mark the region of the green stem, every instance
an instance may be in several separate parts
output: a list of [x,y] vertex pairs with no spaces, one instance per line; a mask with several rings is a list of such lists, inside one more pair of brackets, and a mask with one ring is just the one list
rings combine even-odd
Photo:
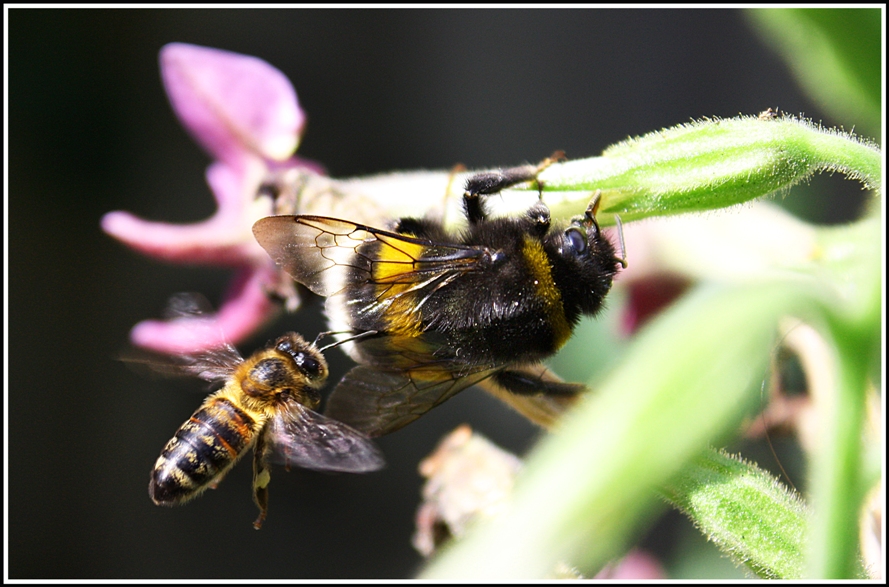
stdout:
[[866,342],[845,332],[845,336],[836,336],[835,340],[845,340],[844,347],[835,357],[838,379],[833,405],[820,413],[823,433],[817,455],[812,462],[812,487],[815,512],[811,534],[812,540],[807,570],[808,577],[814,579],[847,579],[864,577],[858,550],[859,513],[864,493],[862,473],[862,435],[866,405],[864,393],[867,387],[867,355],[858,351],[866,346]]
[[612,214],[619,214],[624,221],[726,207],[785,190],[819,172],[841,172],[851,179],[858,179],[869,189],[880,189],[882,156],[878,147],[849,133],[823,128],[810,122],[790,117],[776,118],[746,116],[723,120],[704,120],[674,127],[621,142],[607,149],[602,156],[552,165],[538,176],[547,193],[545,197],[555,216],[575,214],[594,189],[601,192],[600,216],[603,224],[611,224]]

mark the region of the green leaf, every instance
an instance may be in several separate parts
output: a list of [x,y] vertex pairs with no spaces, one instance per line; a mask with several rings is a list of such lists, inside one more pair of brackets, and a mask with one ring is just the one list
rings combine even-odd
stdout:
[[[784,191],[820,172],[839,172],[862,182],[867,189],[880,190],[882,174],[882,154],[873,142],[789,116],[764,115],[694,121],[624,141],[606,149],[601,156],[552,164],[538,175],[544,199],[554,218],[569,218],[583,213],[595,191],[601,194],[597,218],[602,226],[614,225],[616,213],[625,222],[653,216],[666,216],[727,207]],[[419,216],[432,212],[443,217],[449,229],[464,224],[461,208],[462,187],[471,173],[449,174],[441,171],[391,174],[341,183],[345,191],[361,191],[385,210],[390,217]],[[538,186],[531,182],[512,187],[508,196],[487,200],[494,214],[524,214],[538,197]],[[416,193],[443,194],[431,204]]]
[[623,552],[656,510],[655,488],[667,482],[706,447],[728,436],[757,403],[779,315],[808,304],[810,288],[774,282],[727,288],[705,287],[685,298],[637,337],[623,362],[591,397],[567,415],[559,430],[536,448],[519,480],[508,514],[484,525],[442,554],[421,576],[434,579],[515,580],[545,577],[560,560],[592,572]]
[[[773,512],[764,513],[760,525],[737,531],[755,519],[737,508],[708,519],[698,516],[694,521],[715,538],[723,528],[734,528],[731,538],[713,539],[764,576],[831,578],[862,577],[857,551],[857,513],[863,494],[861,428],[865,382],[880,354],[880,286],[879,219],[871,218],[841,229],[821,229],[814,255],[780,271],[749,275],[747,280],[725,286],[701,285],[641,331],[614,372],[531,455],[506,515],[478,527],[431,564],[422,577],[442,579],[529,579],[549,576],[559,561],[578,566],[588,575],[625,551],[656,511],[656,488],[672,486],[675,500],[693,500],[677,489],[677,478],[690,461],[734,432],[742,417],[757,405],[779,318],[788,314],[803,318],[837,346],[838,377],[835,408],[827,408],[822,449],[815,457],[812,486],[816,501],[808,543],[793,538],[801,522],[792,507],[773,495]],[[742,493],[730,498],[740,503],[753,498]]]
[[738,562],[743,562],[761,578],[802,579],[804,574],[810,514],[802,500],[769,474],[737,457],[732,457],[719,451],[707,451],[703,456],[693,461],[673,480],[665,486],[664,495],[669,501],[689,516],[705,535]]

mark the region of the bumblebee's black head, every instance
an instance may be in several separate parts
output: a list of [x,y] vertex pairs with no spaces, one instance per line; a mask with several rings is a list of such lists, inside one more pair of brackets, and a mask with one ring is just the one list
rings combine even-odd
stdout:
[[581,314],[595,314],[601,309],[603,299],[610,290],[613,278],[624,261],[616,253],[614,246],[601,232],[595,217],[597,199],[593,201],[583,217],[573,219],[565,229],[553,227],[545,239],[545,248],[552,264],[554,279],[561,293],[566,317],[570,323],[574,324]]

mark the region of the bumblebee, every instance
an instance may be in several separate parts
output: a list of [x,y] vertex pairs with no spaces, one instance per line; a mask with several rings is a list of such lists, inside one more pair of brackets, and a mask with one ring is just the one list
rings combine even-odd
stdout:
[[554,380],[539,361],[555,353],[569,338],[581,315],[598,313],[620,265],[626,265],[596,223],[597,193],[584,214],[565,225],[551,222],[549,208],[539,200],[521,217],[490,218],[484,198],[518,183],[533,181],[552,158],[537,166],[526,166],[472,176],[466,184],[462,203],[468,226],[459,234],[448,233],[440,222],[427,218],[401,218],[387,231],[345,220],[312,215],[274,216],[261,219],[252,227],[257,241],[286,272],[315,293],[327,297],[326,310],[333,328],[367,335],[343,347],[359,365],[350,370],[333,391],[325,413],[373,437],[396,431],[468,386],[488,380],[514,394],[568,396],[576,394],[584,386]]
[[[313,411],[320,403],[319,389],[328,377],[328,366],[321,352],[297,334],[290,331],[245,359],[230,345],[191,355],[182,355],[177,359],[178,370],[214,382],[223,382],[222,388],[209,396],[164,447],[151,474],[149,494],[156,505],[173,505],[186,502],[215,487],[248,449],[253,448],[253,497],[260,511],[253,527],[259,530],[267,514],[271,462],[317,470],[359,473],[377,470],[384,465],[383,457],[373,442],[351,427]],[[193,317],[200,313],[191,298],[179,298],[180,317]]]

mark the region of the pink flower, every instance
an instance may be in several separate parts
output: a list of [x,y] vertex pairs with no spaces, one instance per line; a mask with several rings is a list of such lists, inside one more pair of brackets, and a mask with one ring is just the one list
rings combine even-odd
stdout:
[[271,170],[293,167],[318,168],[293,156],[306,120],[289,79],[262,59],[221,50],[173,42],[160,51],[160,65],[163,82],[175,113],[193,137],[215,160],[205,173],[218,205],[216,213],[205,221],[183,226],[143,220],[123,211],[109,212],[100,221],[104,231],[132,248],[152,257],[178,263],[221,265],[238,269],[215,319],[219,328],[203,328],[200,332],[215,333],[196,341],[188,324],[181,320],[167,322],[152,320],[139,322],[130,333],[133,344],[167,353],[194,351],[217,346],[223,336],[232,343],[244,338],[272,316],[276,308],[265,292],[284,291],[293,284],[281,273],[253,237],[251,228],[255,220],[273,213],[270,198],[257,198],[258,189]]
[[632,550],[622,559],[608,565],[593,578],[598,579],[618,581],[662,580],[667,578],[665,570],[657,558],[643,550],[637,548]]

